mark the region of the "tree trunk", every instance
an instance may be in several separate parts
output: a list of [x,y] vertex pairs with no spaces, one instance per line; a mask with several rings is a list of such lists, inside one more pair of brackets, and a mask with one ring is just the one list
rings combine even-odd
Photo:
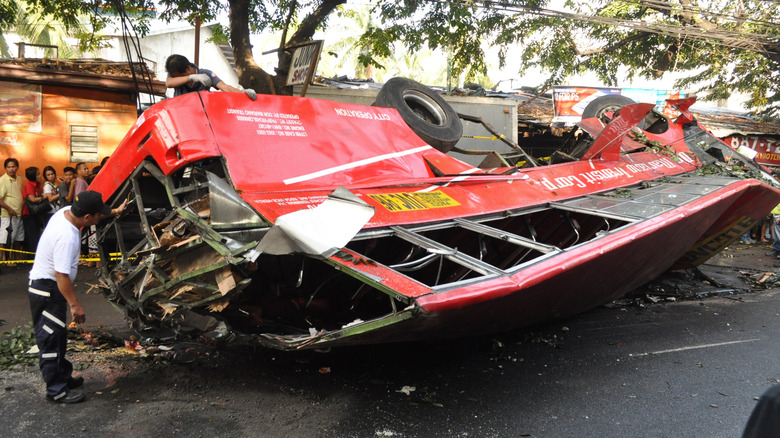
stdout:
[[[279,61],[274,76],[265,71],[255,62],[252,52],[248,19],[251,0],[229,0],[229,19],[231,42],[236,63],[236,68],[240,84],[246,88],[252,88],[259,93],[292,95],[292,87],[285,87],[287,74],[290,67],[291,53],[279,53]],[[289,40],[286,45],[295,44],[311,40],[316,29],[322,22],[338,5],[346,3],[346,0],[323,0],[319,7],[304,19],[298,29]]]
[[229,15],[230,35],[233,52],[236,62],[239,84],[246,88],[253,88],[257,93],[268,94],[292,94],[290,87],[285,87],[286,75],[272,75],[262,69],[255,61],[252,52],[248,19],[249,15],[250,0],[229,0]]

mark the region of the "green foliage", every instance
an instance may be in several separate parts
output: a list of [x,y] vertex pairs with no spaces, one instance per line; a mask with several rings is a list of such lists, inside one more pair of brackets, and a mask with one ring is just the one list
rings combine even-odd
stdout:
[[[509,48],[520,45],[523,49],[521,73],[540,67],[546,76],[541,84],[527,84],[542,88],[566,82],[571,76],[593,72],[604,85],[613,86],[621,79],[658,78],[669,72],[684,72],[687,76],[675,85],[680,89],[697,91],[704,99],[723,99],[736,92],[748,93],[748,105],[763,115],[780,115],[780,2],[759,0],[732,1],[728,0],[651,2],[635,0],[565,0],[566,15],[547,10],[549,0],[507,0],[500,3],[461,1],[373,0],[368,10],[335,9],[335,15],[351,20],[360,33],[343,37],[343,48],[352,53],[341,58],[355,63],[359,74],[368,74],[371,68],[391,67],[402,57],[438,50],[451,54],[453,76],[472,82],[487,71],[485,47],[491,45],[499,50],[499,68],[504,66]],[[328,13],[320,14],[318,7],[330,11],[334,0],[158,0],[160,18],[211,21],[226,11],[230,3],[248,2],[250,14],[233,25],[247,25],[252,32],[283,30],[289,24],[287,38],[312,16],[321,30],[330,24]],[[25,11],[51,17],[61,22],[65,30],[79,35],[84,49],[99,47],[105,42],[98,37],[114,2],[110,0],[27,0]],[[19,0],[0,4],[0,29],[6,28],[17,12]],[[121,0],[126,9],[152,7],[152,0]],[[232,29],[217,26],[214,38],[218,43],[228,41]],[[143,35],[147,14],[133,14],[137,27]],[[82,30],[82,21],[86,21],[87,31]]]
[[17,14],[18,8],[18,3],[15,1],[6,1],[0,3],[0,29],[6,28],[13,24],[13,22]]
[[703,166],[696,170],[696,175],[718,175],[745,179],[749,179],[749,178],[761,180],[763,178],[759,172],[740,163],[736,162],[731,164],[718,162],[714,162],[714,163]]
[[230,34],[229,29],[218,23],[212,26],[212,37],[207,40],[207,42],[212,42],[216,44],[229,44],[230,38]]
[[184,19],[193,25],[198,18],[203,22],[215,20],[219,13],[226,10],[226,5],[219,1],[207,0],[158,0],[158,4],[162,7],[158,17],[167,21],[178,19]]
[[[453,75],[471,81],[487,69],[482,42],[495,41],[503,36],[500,31],[511,25],[512,18],[500,10],[491,8],[484,8],[477,4],[466,2],[422,2],[414,0],[406,0],[401,3],[387,0],[380,0],[376,7],[381,19],[380,25],[385,31],[364,34],[364,38],[371,43],[373,52],[381,52],[396,43],[402,43],[410,52],[416,52],[425,48],[431,50],[440,50],[451,53]],[[504,36],[505,41],[510,40]]]
[[24,327],[15,327],[9,332],[4,332],[0,337],[0,370],[6,370],[16,365],[32,365],[36,363],[38,355],[25,353],[37,343],[31,328],[31,324],[27,323]]
[[[618,68],[624,67],[628,78],[657,78],[668,72],[684,72],[688,76],[674,84],[680,89],[697,91],[705,100],[725,99],[735,92],[747,93],[750,97],[748,105],[761,114],[780,115],[780,80],[777,75],[780,65],[780,3],[755,0],[740,2],[717,0],[706,2],[642,2],[634,0],[609,1],[603,0],[598,2],[572,2],[573,11],[585,14],[581,19],[573,20],[528,14],[516,14],[517,23],[502,32],[503,42],[517,41],[525,44],[523,71],[539,66],[550,75],[541,87],[564,82],[566,78],[587,71],[594,72],[605,85],[616,86]],[[633,27],[616,25],[630,22]]]
[[[76,52],[64,39],[71,36],[78,40],[78,50],[82,52],[93,52],[107,45],[108,37],[101,34],[110,20],[117,12],[114,2],[109,0],[7,0],[0,7],[0,37],[2,37],[2,30],[13,29],[27,42],[38,44],[46,44],[57,45],[59,49],[58,57],[65,58],[76,56]],[[151,16],[152,0],[125,0],[119,4],[134,17],[136,31],[143,35],[148,28],[148,21]],[[0,38],[0,53],[5,57],[12,56],[4,39]]]

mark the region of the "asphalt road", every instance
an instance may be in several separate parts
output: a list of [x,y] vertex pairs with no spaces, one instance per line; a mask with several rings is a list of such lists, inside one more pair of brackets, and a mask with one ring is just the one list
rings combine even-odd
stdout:
[[[571,319],[540,327],[492,336],[436,342],[397,344],[340,349],[325,353],[283,353],[265,349],[241,348],[222,350],[191,344],[180,345],[181,357],[172,363],[82,355],[77,358],[91,365],[85,369],[87,402],[70,407],[44,402],[43,387],[34,369],[3,373],[0,379],[5,390],[0,408],[0,428],[10,436],[68,436],[403,437],[739,437],[759,394],[780,380],[780,289],[745,294],[634,306],[601,307]],[[24,274],[4,272],[0,277],[0,318],[10,321],[15,319],[19,291],[7,288]],[[104,326],[123,331],[121,319],[104,315],[99,301],[84,304],[93,324],[105,317]],[[753,266],[760,248],[750,253],[733,251],[715,264],[744,262]]]

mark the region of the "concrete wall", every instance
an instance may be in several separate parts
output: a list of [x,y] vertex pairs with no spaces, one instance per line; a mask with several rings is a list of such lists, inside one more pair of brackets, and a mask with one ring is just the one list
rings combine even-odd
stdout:
[[[164,82],[167,77],[165,69],[165,61],[170,54],[181,54],[194,63],[195,41],[195,31],[193,27],[179,24],[166,28],[152,31],[140,40],[140,48],[143,57],[158,79]],[[211,70],[226,83],[235,86],[239,85],[237,75],[216,44],[207,40],[213,36],[210,27],[202,26],[200,34],[200,40],[199,67]],[[122,37],[114,34],[110,47],[101,50],[98,55],[102,58],[120,62],[128,60]],[[168,90],[167,97],[173,97],[173,90]]]
[[[194,28],[190,28],[167,33],[162,33],[149,35],[142,39],[141,45],[144,57],[156,61],[156,76],[163,81],[168,77],[164,65],[167,57],[172,54],[180,54],[187,57],[190,61],[194,63],[195,39],[195,33]],[[212,36],[211,29],[202,26],[200,36],[199,67],[211,70],[221,79],[230,85],[237,86],[238,82],[237,75],[226,59],[217,45],[205,41]],[[173,90],[169,90],[167,94],[169,98],[173,96]]]

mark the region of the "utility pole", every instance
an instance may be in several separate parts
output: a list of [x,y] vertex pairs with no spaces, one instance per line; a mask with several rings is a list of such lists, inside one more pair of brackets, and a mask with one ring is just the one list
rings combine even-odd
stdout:
[[199,48],[200,38],[201,20],[198,16],[195,20],[195,31],[194,60],[194,64],[199,65]]

